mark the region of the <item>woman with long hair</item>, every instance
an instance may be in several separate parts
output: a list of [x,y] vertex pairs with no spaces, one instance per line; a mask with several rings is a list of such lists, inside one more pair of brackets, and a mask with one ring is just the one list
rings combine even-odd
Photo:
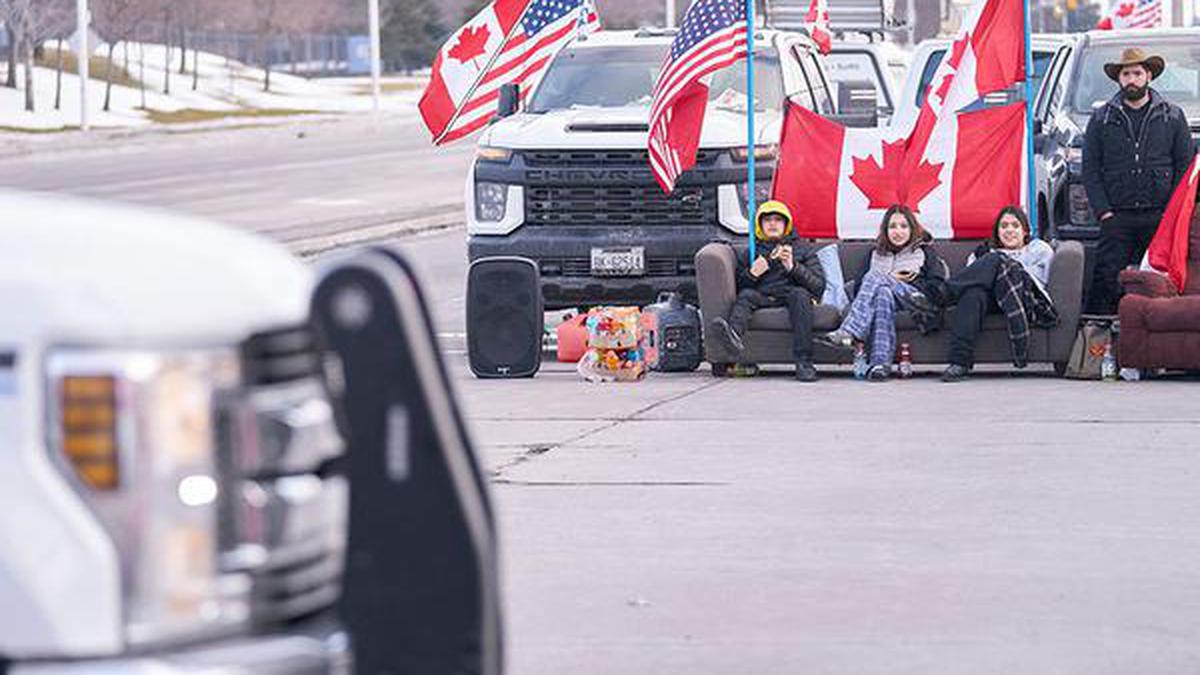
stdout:
[[890,378],[896,345],[895,313],[900,300],[907,299],[925,305],[933,283],[945,280],[945,265],[931,247],[932,237],[920,224],[914,212],[905,205],[893,205],[884,214],[867,269],[858,284],[858,292],[840,328],[826,335],[824,340],[839,347],[850,348],[856,343],[869,344],[869,368],[866,379],[877,382]]
[[[973,367],[976,342],[985,316],[989,313],[1000,313],[1001,309],[997,296],[997,279],[1006,258],[1019,264],[1031,283],[1026,285],[1032,292],[1037,293],[1047,306],[1053,307],[1045,286],[1049,283],[1050,267],[1054,252],[1049,244],[1033,237],[1028,217],[1019,206],[1007,206],[1000,210],[994,224],[991,237],[969,257],[965,268],[951,277],[947,284],[952,301],[957,303],[951,322],[951,338],[948,358],[949,364],[942,377],[943,381],[956,382],[966,379]],[[1023,311],[1028,311],[1028,303],[1022,303]]]

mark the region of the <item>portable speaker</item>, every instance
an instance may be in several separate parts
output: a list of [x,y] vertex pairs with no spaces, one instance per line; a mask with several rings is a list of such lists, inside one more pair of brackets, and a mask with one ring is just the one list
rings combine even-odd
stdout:
[[538,267],[534,261],[517,257],[480,258],[469,266],[467,289],[467,338],[470,369],[479,378],[509,378],[532,377],[540,368],[544,315]]
[[484,472],[472,446],[440,356],[428,310],[411,267],[398,254],[376,248],[354,256],[325,271],[314,295],[312,313],[319,334],[332,355],[327,359],[330,387],[349,446],[341,468],[350,483],[349,538],[340,615],[352,638],[356,673],[367,675],[451,675],[457,673],[502,675],[503,663],[495,517]]

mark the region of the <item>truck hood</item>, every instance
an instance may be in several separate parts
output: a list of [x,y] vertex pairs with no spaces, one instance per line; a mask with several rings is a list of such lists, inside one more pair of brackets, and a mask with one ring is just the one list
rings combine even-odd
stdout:
[[60,344],[133,347],[197,347],[235,344],[254,332],[296,325],[306,320],[312,282],[309,269],[283,249],[248,234],[188,218],[135,207],[117,206],[59,196],[0,192],[0,210],[5,216],[0,238],[0,307],[0,339],[31,345]]
[[[481,136],[480,144],[516,149],[567,148],[645,148],[647,141],[648,108],[628,107],[613,109],[576,109],[558,110],[545,113],[521,113],[495,123]],[[711,107],[707,111],[700,144],[701,148],[719,148],[742,147],[746,145],[746,115]],[[780,133],[781,115],[775,111],[755,114],[758,144],[777,143]]]

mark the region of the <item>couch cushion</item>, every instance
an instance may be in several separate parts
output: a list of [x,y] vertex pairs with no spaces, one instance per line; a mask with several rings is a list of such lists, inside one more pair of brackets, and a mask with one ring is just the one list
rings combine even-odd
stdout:
[[[787,307],[776,307],[756,310],[751,317],[750,330],[781,331],[790,332],[792,327]],[[822,331],[833,331],[840,325],[841,317],[837,308],[826,305],[815,305],[814,310],[813,330]]]
[[1200,296],[1186,296],[1182,297],[1159,299],[1137,298],[1132,307],[1135,313],[1140,315],[1138,322],[1151,332],[1200,332]]

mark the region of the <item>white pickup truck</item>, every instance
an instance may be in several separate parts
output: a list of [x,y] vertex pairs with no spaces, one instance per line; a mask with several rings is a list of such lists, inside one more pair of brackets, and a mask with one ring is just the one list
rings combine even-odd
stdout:
[[52,197],[0,193],[0,463],[0,672],[7,675],[211,673],[269,675],[340,672],[348,668],[348,640],[331,613],[340,593],[346,538],[347,484],[321,469],[344,451],[320,377],[321,361],[307,322],[313,282],[308,269],[281,249],[240,233],[161,214]]
[[753,151],[759,160],[757,191],[760,202],[769,193],[785,99],[831,117],[836,109],[821,56],[806,34],[765,29],[758,32],[755,109],[758,134],[754,150],[746,147],[746,68],[742,63],[713,74],[708,108],[695,167],[682,176],[673,194],[665,195],[652,178],[646,156],[649,107],[655,79],[673,38],[673,31],[647,29],[635,32],[603,31],[574,43],[557,56],[534,92],[506,111],[480,136],[476,160],[466,180],[466,205],[469,257],[522,256],[537,262],[547,309],[610,303],[647,304],[667,290],[696,298],[694,254],[711,240],[739,241],[748,233],[747,153]]

